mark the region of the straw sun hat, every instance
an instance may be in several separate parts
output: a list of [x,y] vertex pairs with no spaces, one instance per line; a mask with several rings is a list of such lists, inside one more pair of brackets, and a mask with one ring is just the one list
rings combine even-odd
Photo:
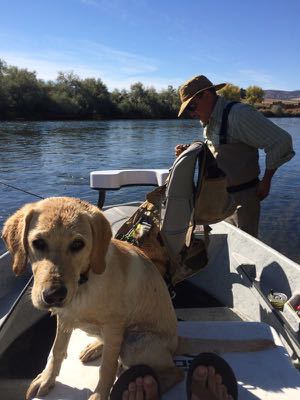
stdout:
[[217,91],[226,86],[226,83],[223,83],[215,85],[206,77],[204,75],[200,75],[192,78],[186,82],[180,87],[179,92],[181,103],[182,103],[179,111],[178,116],[180,116],[193,98],[198,94],[207,89],[214,87]]

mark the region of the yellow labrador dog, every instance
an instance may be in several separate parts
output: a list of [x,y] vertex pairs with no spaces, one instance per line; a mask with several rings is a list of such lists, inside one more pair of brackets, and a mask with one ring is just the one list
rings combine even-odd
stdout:
[[183,351],[208,351],[213,349],[219,351],[253,351],[274,346],[273,342],[263,340],[257,341],[229,342],[203,341],[195,347],[193,343],[177,336],[177,319],[165,283],[155,266],[139,249],[129,244],[112,239],[110,224],[98,208],[86,202],[75,198],[57,197],[26,205],[9,218],[4,225],[3,238],[13,258],[13,270],[18,275],[24,271],[28,258],[31,263],[34,277],[32,292],[32,301],[35,307],[48,310],[57,315],[57,331],[52,351],[53,355],[43,372],[34,379],[27,392],[27,399],[45,395],[54,384],[67,350],[69,339],[74,328],[79,328],[98,338],[98,342],[90,346],[81,356],[84,361],[102,353],[100,380],[89,400],[107,400],[117,374],[118,360],[125,368],[138,364],[147,364],[155,370],[163,393],[183,379],[183,372],[174,365],[172,356]]

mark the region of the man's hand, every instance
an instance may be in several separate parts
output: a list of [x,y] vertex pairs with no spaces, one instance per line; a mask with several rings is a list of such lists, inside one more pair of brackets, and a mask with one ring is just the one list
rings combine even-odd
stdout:
[[175,148],[175,156],[177,157],[191,145],[189,144],[178,144],[180,145],[176,145]]
[[269,194],[270,191],[272,178],[276,171],[276,169],[266,169],[263,177],[258,186],[257,193],[257,195],[260,201],[264,200]]
[[271,185],[271,182],[269,181],[265,181],[263,180],[259,183],[257,191],[257,195],[260,201],[264,200],[269,194]]

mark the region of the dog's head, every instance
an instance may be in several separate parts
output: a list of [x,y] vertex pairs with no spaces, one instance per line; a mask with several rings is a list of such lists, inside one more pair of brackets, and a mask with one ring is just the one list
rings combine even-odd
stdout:
[[106,269],[105,258],[112,234],[109,222],[98,208],[84,201],[78,199],[65,197],[53,197],[35,203],[27,204],[10,217],[5,222],[2,235],[7,247],[13,258],[13,270],[17,276],[22,274],[26,267],[28,258],[31,263],[34,277],[34,282],[32,292],[32,302],[38,308],[60,307],[71,301],[77,289],[82,276],[90,269],[97,274],[101,274]]

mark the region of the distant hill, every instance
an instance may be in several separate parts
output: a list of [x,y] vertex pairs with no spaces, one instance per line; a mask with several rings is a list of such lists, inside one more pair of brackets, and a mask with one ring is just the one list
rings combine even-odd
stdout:
[[300,90],[291,91],[275,90],[266,90],[264,91],[265,95],[265,99],[285,100],[299,100],[300,98]]

